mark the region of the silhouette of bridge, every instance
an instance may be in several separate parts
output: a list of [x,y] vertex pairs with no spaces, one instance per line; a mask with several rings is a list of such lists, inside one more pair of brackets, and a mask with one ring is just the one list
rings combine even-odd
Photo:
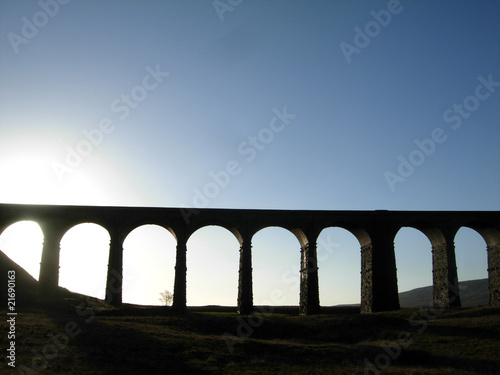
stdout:
[[301,254],[300,275],[300,314],[314,314],[320,312],[317,257],[317,239],[322,230],[329,227],[341,227],[352,233],[360,243],[361,253],[361,313],[400,309],[399,305],[394,243],[395,236],[401,227],[413,227],[424,233],[432,244],[433,296],[434,305],[445,306],[461,306],[455,255],[454,238],[460,227],[468,227],[477,231],[486,242],[488,257],[489,305],[500,305],[500,211],[333,211],[165,208],[78,206],[0,204],[0,234],[9,226],[19,221],[29,220],[38,223],[44,236],[39,278],[40,293],[45,298],[55,294],[58,287],[60,242],[65,233],[73,226],[84,223],[95,223],[108,230],[110,241],[106,293],[106,301],[116,306],[122,305],[123,259],[123,243],[128,234],[137,227],[149,224],[161,226],[172,233],[177,241],[173,308],[181,312],[186,309],[186,265],[187,241],[194,232],[203,227],[214,225],[227,228],[240,243],[238,293],[237,303],[240,314],[248,314],[253,310],[252,251],[252,238],[260,230],[267,227],[282,227],[293,233],[299,241]]

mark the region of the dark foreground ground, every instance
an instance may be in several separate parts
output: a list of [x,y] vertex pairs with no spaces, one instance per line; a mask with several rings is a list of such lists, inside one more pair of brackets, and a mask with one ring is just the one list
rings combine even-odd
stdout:
[[150,308],[130,307],[124,310],[114,310],[98,302],[82,297],[52,303],[47,306],[34,305],[18,309],[15,326],[15,369],[8,366],[9,326],[5,309],[0,311],[2,318],[0,374],[288,374],[498,374],[500,370],[500,308],[420,309],[405,309],[394,312],[360,315],[357,308],[349,307],[325,309],[322,315],[302,317],[295,314],[296,309],[261,308],[257,315],[240,317],[231,309],[210,308],[189,310],[186,315],[173,315],[169,308]]

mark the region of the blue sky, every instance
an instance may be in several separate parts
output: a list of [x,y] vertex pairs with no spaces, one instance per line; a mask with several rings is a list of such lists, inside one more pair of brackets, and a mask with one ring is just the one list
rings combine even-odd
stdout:
[[[0,195],[3,203],[37,203],[176,207],[197,205],[226,208],[443,210],[498,210],[500,206],[500,131],[500,4],[495,1],[240,1],[39,1],[0,2]],[[283,246],[283,250],[267,252],[276,264],[286,252],[285,268],[268,272],[283,276],[290,267],[299,267],[285,242],[296,240],[287,232],[282,240],[271,230],[268,246]],[[223,187],[210,191],[213,175],[229,166],[238,166]],[[200,246],[209,242],[204,236],[214,236],[232,248],[232,239],[215,232],[200,233]],[[462,239],[465,247],[485,246],[472,232]],[[353,239],[344,233],[331,240],[341,248]],[[351,261],[359,263],[359,250],[355,242]],[[408,288],[419,284],[417,274],[409,280]],[[412,234],[410,243],[417,244],[420,233]],[[400,264],[411,255],[399,255]],[[424,262],[430,268],[428,251]],[[324,285],[335,282],[325,278]]]

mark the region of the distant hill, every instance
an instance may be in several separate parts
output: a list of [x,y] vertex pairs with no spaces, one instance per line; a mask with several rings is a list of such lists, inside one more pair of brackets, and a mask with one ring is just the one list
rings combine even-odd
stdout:
[[[479,280],[472,280],[459,282],[459,287],[462,306],[466,307],[479,306],[488,306],[488,279],[481,279]],[[432,304],[433,290],[433,286],[429,286],[411,290],[405,292],[399,293],[400,307],[409,307],[428,306]]]

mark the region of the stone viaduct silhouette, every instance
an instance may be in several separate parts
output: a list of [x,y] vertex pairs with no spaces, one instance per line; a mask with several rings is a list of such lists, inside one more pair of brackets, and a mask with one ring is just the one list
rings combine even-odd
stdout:
[[317,239],[322,230],[329,227],[341,227],[352,233],[360,243],[361,253],[361,313],[399,309],[394,239],[401,227],[413,227],[424,233],[432,244],[433,286],[433,299],[435,306],[461,306],[458,284],[454,242],[455,233],[462,227],[468,227],[477,231],[486,242],[488,255],[489,305],[500,305],[500,211],[314,211],[227,209],[205,209],[32,205],[0,204],[0,233],[18,221],[29,220],[37,222],[42,230],[44,237],[39,279],[39,287],[42,296],[52,296],[58,288],[60,241],[66,232],[74,226],[83,223],[95,223],[106,229],[110,236],[110,243],[106,292],[106,301],[118,307],[122,302],[123,258],[123,243],[127,235],[137,227],[148,224],[158,225],[170,231],[177,240],[173,308],[181,312],[186,309],[186,244],[190,236],[197,230],[203,227],[213,225],[224,227],[234,234],[240,244],[238,292],[237,304],[240,314],[248,314],[253,310],[252,273],[252,236],[265,227],[282,227],[293,233],[299,241],[301,254],[300,281],[300,314],[314,314],[320,312],[317,258]]

